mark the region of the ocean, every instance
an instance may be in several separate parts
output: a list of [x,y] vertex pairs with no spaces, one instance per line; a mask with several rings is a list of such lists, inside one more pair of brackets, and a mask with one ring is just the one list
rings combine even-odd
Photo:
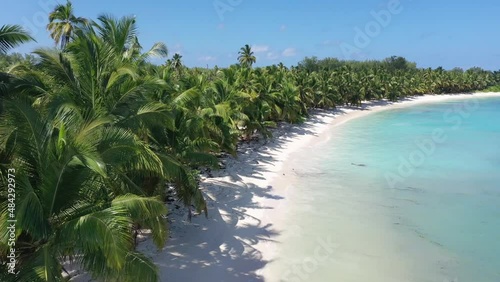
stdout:
[[500,98],[472,98],[390,109],[370,114],[331,128],[325,141],[295,152],[286,165],[294,177],[286,189],[288,202],[276,250],[276,259],[269,264],[268,269],[275,281],[319,281],[449,282],[500,282]]

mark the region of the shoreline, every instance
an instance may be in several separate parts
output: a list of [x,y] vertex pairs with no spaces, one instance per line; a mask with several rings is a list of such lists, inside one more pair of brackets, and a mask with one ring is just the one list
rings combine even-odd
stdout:
[[[475,98],[500,97],[500,93],[474,93],[468,94],[428,95],[411,97],[395,102],[382,101],[364,102],[362,107],[339,107],[334,110],[314,110],[305,122],[299,125],[281,124],[273,130],[273,139],[244,142],[239,145],[237,158],[227,157],[222,161],[226,168],[212,172],[212,177],[203,174],[200,185],[205,194],[208,208],[208,219],[201,215],[193,216],[192,222],[188,222],[186,209],[175,203],[169,203],[170,238],[163,250],[158,251],[149,238],[143,237],[137,249],[143,252],[157,264],[162,281],[274,281],[275,276],[266,272],[266,265],[276,259],[276,250],[281,232],[285,228],[281,226],[288,206],[293,204],[288,201],[290,193],[296,192],[290,189],[294,177],[287,177],[286,173],[291,171],[286,162],[293,154],[303,149],[328,141],[330,129],[354,119],[363,117],[376,112],[438,102]],[[77,279],[71,281],[89,281]]]
[[287,199],[290,194],[291,178],[286,176],[286,160],[293,154],[308,146],[313,146],[318,142],[326,142],[331,129],[348,121],[382,111],[409,107],[422,104],[474,98],[500,97],[500,93],[475,93],[469,94],[430,95],[411,97],[395,102],[382,101],[364,102],[362,107],[339,107],[334,110],[315,110],[305,122],[299,125],[281,124],[273,133],[273,140],[242,143],[238,150],[238,160],[231,157],[224,159],[226,168],[213,172],[213,178],[202,179],[201,185],[206,194],[210,217],[196,216],[191,223],[187,223],[184,210],[174,215],[171,224],[172,237],[163,252],[157,252],[151,242],[145,242],[143,250],[159,265],[162,281],[251,281],[271,281],[272,276],[265,271],[266,265],[275,259],[279,235],[283,229],[280,225],[282,221],[289,203]]

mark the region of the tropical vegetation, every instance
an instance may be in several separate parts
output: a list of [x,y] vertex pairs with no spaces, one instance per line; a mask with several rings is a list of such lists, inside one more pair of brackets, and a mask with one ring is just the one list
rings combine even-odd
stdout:
[[[158,281],[157,268],[148,258],[135,250],[135,237],[139,229],[149,229],[156,244],[160,249],[168,239],[167,212],[164,202],[168,191],[173,190],[177,199],[184,204],[189,216],[208,213],[203,193],[198,187],[199,169],[207,167],[218,168],[220,153],[236,154],[238,143],[256,136],[271,137],[271,128],[280,122],[299,123],[305,119],[312,108],[330,109],[345,105],[359,106],[362,101],[384,99],[395,100],[414,95],[468,92],[483,89],[500,83],[500,74],[476,68],[465,70],[423,69],[401,57],[391,57],[385,60],[360,62],[332,59],[306,58],[296,66],[288,68],[282,64],[255,68],[256,58],[248,44],[239,50],[238,63],[227,68],[200,69],[184,67],[180,53],[168,58],[167,46],[158,42],[145,52],[138,39],[136,20],[132,17],[115,18],[105,14],[93,20],[76,17],[69,1],[63,5],[58,5],[50,15],[48,29],[58,48],[37,49],[31,55],[7,54],[12,48],[33,39],[21,27],[5,25],[0,30],[0,184],[0,233],[1,281],[64,281],[66,262],[77,263],[97,279],[108,281]],[[17,272],[15,276],[6,275],[9,234],[7,230],[10,212],[7,191],[11,170],[15,170],[16,199],[15,216],[16,221],[15,237]],[[166,63],[158,66],[150,62],[153,57],[164,59]]]

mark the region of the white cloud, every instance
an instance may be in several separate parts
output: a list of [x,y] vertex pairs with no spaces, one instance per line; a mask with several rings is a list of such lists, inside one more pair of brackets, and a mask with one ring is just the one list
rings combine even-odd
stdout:
[[296,55],[296,49],[294,48],[287,48],[282,52],[282,56],[287,57],[292,57]]
[[217,60],[216,59],[216,57],[210,56],[204,56],[199,58],[198,59],[198,60],[206,62],[213,61]]
[[268,47],[270,46],[264,45],[253,45],[251,48],[254,53],[261,53],[268,52],[270,48]]
[[279,58],[279,55],[275,53],[271,52],[268,52],[266,58],[267,56],[267,59],[271,60],[275,60]]

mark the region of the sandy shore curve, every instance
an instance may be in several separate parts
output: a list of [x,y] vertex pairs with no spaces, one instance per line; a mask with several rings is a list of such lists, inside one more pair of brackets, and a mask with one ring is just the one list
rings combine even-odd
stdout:
[[[342,107],[329,111],[314,110],[307,121],[299,125],[281,124],[274,130],[272,139],[255,141],[240,144],[237,158],[228,157],[223,160],[225,168],[204,176],[200,184],[206,196],[209,214],[207,219],[202,215],[196,216],[188,223],[186,209],[174,203],[169,205],[169,215],[171,238],[163,250],[158,250],[146,236],[137,248],[153,259],[160,269],[161,281],[205,281],[210,282],[233,281],[281,281],[267,274],[266,265],[276,259],[276,247],[280,240],[280,234],[285,226],[280,226],[280,221],[286,214],[286,209],[293,204],[287,200],[289,193],[294,193],[288,184],[286,161],[291,154],[307,146],[314,146],[315,142],[325,142],[329,132],[334,127],[356,118],[380,111],[448,100],[493,97],[500,97],[500,93],[477,93],[473,94],[439,95],[429,95],[410,97],[397,102],[382,101],[364,102],[362,107]],[[81,276],[71,281],[90,281]]]

